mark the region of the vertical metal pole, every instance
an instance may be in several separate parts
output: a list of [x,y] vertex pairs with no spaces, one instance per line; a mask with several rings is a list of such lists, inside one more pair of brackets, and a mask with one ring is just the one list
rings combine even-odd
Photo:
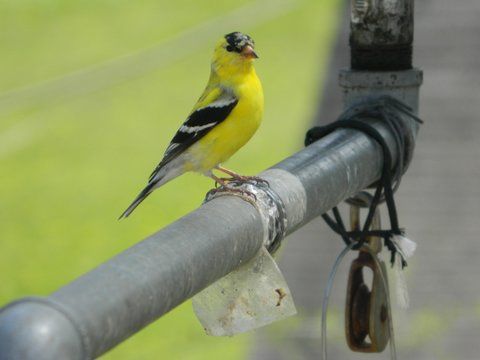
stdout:
[[[422,71],[412,67],[414,23],[414,0],[351,0],[350,39],[351,69],[341,71],[339,78],[343,92],[345,108],[349,108],[356,104],[369,98],[387,95],[396,98],[410,107],[414,113],[418,113],[419,103],[419,89],[423,79]],[[371,295],[363,295],[363,301],[369,301],[368,311],[355,314],[355,306],[362,302],[359,296],[360,292],[354,288],[363,280],[358,280],[355,286],[354,274],[367,265],[378,274],[385,274],[385,269],[377,262],[374,267],[369,263],[360,264],[358,257],[352,264],[348,283],[345,322],[347,343],[352,351],[361,352],[382,352],[389,341],[392,358],[396,359],[396,353],[390,308],[388,304],[388,322],[382,322],[379,309],[389,303],[388,285],[374,276]],[[360,326],[363,313],[368,314],[370,323],[366,330],[370,341],[356,338],[353,328]],[[409,126],[411,131],[404,141],[415,145],[415,137],[418,130],[418,124],[411,122]],[[378,306],[372,308],[376,300]],[[406,160],[409,164],[412,155]],[[326,358],[326,349],[324,345],[324,353]]]
[[412,69],[413,19],[413,0],[352,0],[351,13],[351,32],[350,36],[351,58],[351,68],[355,70],[370,70],[379,71]]
[[387,95],[393,96],[411,107],[415,113],[418,113],[418,104],[419,88],[423,79],[422,71],[412,67],[413,21],[414,0],[351,0],[350,39],[351,69],[340,71],[339,83],[342,88],[345,108],[368,97]]

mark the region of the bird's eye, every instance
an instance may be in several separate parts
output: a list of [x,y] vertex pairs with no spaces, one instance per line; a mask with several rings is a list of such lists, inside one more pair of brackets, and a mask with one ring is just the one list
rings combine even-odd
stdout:
[[226,48],[226,49],[228,52],[232,52],[234,50],[232,46],[231,45],[227,45]]

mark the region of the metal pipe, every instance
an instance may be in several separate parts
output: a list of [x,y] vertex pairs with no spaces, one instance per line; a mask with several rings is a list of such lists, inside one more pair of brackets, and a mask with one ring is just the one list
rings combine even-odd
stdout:
[[[207,203],[201,207],[45,298],[26,298],[8,305],[0,311],[0,359],[91,359],[99,356],[254,256],[262,244],[264,229],[257,210],[250,204],[235,196],[224,196]],[[292,232],[306,223],[367,186],[379,178],[382,164],[382,153],[379,145],[362,133],[342,128],[281,162],[261,174],[285,204],[287,219],[287,234]],[[375,123],[376,127],[384,136],[396,158],[394,140],[382,123]]]

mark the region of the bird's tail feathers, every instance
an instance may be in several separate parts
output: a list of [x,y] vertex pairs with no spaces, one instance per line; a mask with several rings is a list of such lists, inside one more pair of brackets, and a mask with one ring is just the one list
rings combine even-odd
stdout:
[[119,220],[123,218],[127,218],[143,200],[145,200],[148,196],[154,189],[157,184],[157,182],[150,182],[138,195],[134,200],[122,214],[119,218]]
[[184,172],[183,167],[177,166],[173,163],[159,169],[158,169],[155,175],[151,177],[148,184],[139,194],[130,205],[122,214],[119,218],[120,219],[128,217],[139,204],[152,192],[157,188],[161,186],[180,175]]

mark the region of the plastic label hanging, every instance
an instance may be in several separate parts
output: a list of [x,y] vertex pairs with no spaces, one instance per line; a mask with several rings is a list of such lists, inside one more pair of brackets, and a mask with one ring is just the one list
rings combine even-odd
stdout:
[[258,254],[251,260],[196,295],[192,300],[193,308],[198,318],[208,335],[217,336],[230,336],[255,329],[296,314],[296,310],[291,293],[283,276],[274,260],[268,251],[263,246]]

